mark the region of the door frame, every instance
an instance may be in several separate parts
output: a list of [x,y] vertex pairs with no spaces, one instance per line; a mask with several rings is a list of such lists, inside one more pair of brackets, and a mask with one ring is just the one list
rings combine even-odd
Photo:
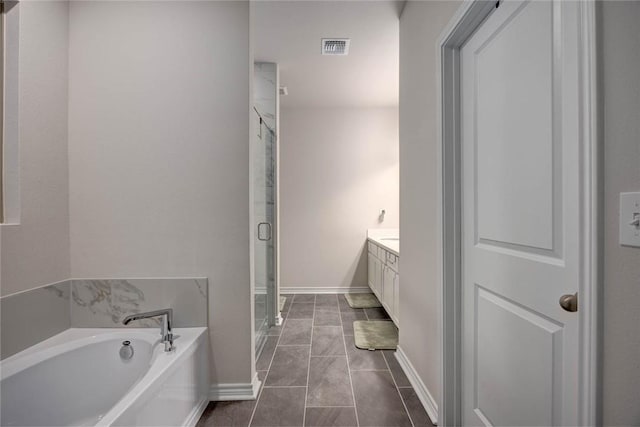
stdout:
[[[440,283],[439,302],[440,307],[439,328],[441,349],[440,372],[440,393],[438,424],[446,426],[462,425],[462,310],[461,180],[460,101],[460,48],[496,7],[496,1],[465,0],[441,34],[436,45],[437,100],[438,198],[439,279]],[[580,230],[581,252],[579,294],[580,298],[579,323],[579,366],[578,407],[579,424],[587,426],[599,425],[601,420],[601,335],[602,231],[602,163],[601,112],[598,107],[597,26],[597,6],[595,1],[579,2],[580,132],[580,153],[581,193],[579,198],[582,212]]]

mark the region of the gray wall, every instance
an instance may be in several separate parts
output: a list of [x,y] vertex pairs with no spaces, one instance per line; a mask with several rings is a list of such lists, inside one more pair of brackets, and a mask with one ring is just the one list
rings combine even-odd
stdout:
[[68,161],[67,157],[68,51],[68,32],[69,26],[67,2],[52,1],[48,2],[21,2],[8,12],[12,14],[19,13],[19,80],[19,129],[21,214],[19,224],[1,226],[1,256],[0,293],[4,295],[68,279],[70,275]]
[[438,400],[440,391],[440,338],[438,332],[439,314],[438,299],[439,289],[437,263],[438,244],[437,237],[437,177],[436,92],[436,41],[440,33],[459,6],[460,2],[427,2],[411,1],[406,4],[400,20],[400,199],[401,282],[400,293],[401,320],[400,339],[399,344],[415,368],[434,399]]
[[209,281],[209,315],[212,381],[216,383],[250,383],[252,360],[249,243],[249,125],[251,60],[249,49],[249,2],[186,2],[160,1],[156,2],[73,2],[70,9],[69,144],[71,239],[71,276],[76,278],[147,277],[207,277]]
[[0,335],[0,359],[4,359],[57,334],[71,327],[70,298],[71,294],[70,281],[66,280],[57,283],[16,293],[0,298],[0,324],[2,328]]
[[[292,287],[367,287],[366,231],[370,228],[397,228],[399,219],[398,182],[398,108],[299,108],[282,110],[280,124],[280,236],[281,292],[286,293]],[[387,209],[384,223],[378,223],[378,212]]]
[[640,425],[640,248],[620,247],[618,240],[618,209],[620,192],[640,191],[640,2],[604,2],[602,20],[604,92],[605,184],[605,255],[604,319],[604,425]]

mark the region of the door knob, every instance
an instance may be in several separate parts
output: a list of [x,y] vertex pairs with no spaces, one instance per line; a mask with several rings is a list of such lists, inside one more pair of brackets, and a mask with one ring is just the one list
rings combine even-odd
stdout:
[[574,312],[578,311],[578,294],[577,292],[574,294],[566,294],[561,296],[559,300],[560,306],[566,311],[570,312]]

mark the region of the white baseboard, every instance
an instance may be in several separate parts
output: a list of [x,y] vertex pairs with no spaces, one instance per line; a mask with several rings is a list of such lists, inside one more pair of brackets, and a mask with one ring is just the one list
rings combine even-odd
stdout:
[[213,384],[211,385],[209,393],[209,401],[224,401],[247,400],[254,400],[257,398],[261,383],[256,373],[252,383]]
[[398,346],[395,355],[399,363],[425,409],[431,421],[435,425],[437,425],[438,415],[438,405],[426,386],[420,378],[417,372],[400,346]]
[[206,408],[209,402],[209,399],[202,399],[198,404],[192,411],[187,418],[184,424],[185,427],[195,427]]
[[371,293],[372,291],[368,286],[364,287],[331,287],[327,286],[315,287],[285,287],[281,286],[280,291],[281,295],[292,294],[332,294],[337,293],[341,294],[348,293]]

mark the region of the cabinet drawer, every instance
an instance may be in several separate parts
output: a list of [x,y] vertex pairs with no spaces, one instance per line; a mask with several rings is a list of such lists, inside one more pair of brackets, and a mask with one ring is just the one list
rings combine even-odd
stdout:
[[369,242],[368,245],[368,249],[370,253],[371,253],[385,263],[386,259],[386,251],[382,248],[375,244],[376,243]]
[[385,263],[386,263],[387,251],[381,247],[378,247],[378,257]]
[[368,251],[378,258],[380,258],[379,252],[380,248],[375,244],[371,242],[368,242]]
[[397,271],[398,259],[398,258],[395,254],[388,252],[386,254],[386,264],[390,267]]

